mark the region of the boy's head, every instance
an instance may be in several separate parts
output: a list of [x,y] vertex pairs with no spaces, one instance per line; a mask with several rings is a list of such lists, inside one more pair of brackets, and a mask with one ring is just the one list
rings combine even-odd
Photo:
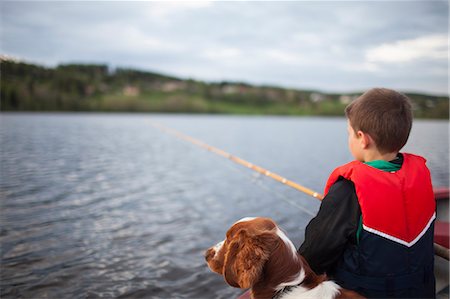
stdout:
[[345,112],[351,126],[355,132],[361,131],[370,136],[373,140],[378,151],[382,154],[398,152],[407,142],[412,125],[412,111],[410,101],[408,97],[400,93],[393,90],[382,88],[373,88],[366,92],[346,107]]

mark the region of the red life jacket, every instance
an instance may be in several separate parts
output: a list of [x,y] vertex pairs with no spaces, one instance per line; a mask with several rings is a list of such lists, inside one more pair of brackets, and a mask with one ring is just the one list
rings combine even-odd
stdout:
[[408,247],[414,245],[427,230],[435,218],[435,202],[432,187],[430,173],[425,164],[426,160],[422,157],[410,154],[403,154],[404,160],[400,170],[393,172],[388,172],[377,169],[358,161],[351,162],[335,169],[330,176],[325,188],[325,195],[340,176],[353,182],[355,186],[357,197],[361,208],[363,228],[368,231]]
[[422,157],[409,154],[403,154],[403,163],[400,170],[393,172],[388,172],[374,168],[361,162],[354,161],[338,168],[331,174],[324,193],[328,193],[331,186],[340,176],[353,182],[361,210],[363,229],[360,233],[357,244],[348,244],[333,274],[333,279],[345,288],[354,290],[369,298],[426,298],[435,297],[433,234],[435,214],[435,203],[432,188],[430,174]]

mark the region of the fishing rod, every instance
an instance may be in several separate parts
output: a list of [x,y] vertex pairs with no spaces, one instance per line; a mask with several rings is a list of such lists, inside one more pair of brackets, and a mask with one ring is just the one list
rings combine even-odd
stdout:
[[[164,132],[191,143],[209,151],[218,155],[226,158],[236,163],[251,169],[272,179],[295,189],[311,196],[319,200],[323,200],[323,195],[317,192],[292,181],[285,178],[279,175],[231,154],[213,146],[207,144],[190,136],[184,134],[171,128],[165,126],[160,123],[154,122],[149,122],[152,126]],[[446,248],[436,243],[434,243],[435,254],[449,261],[449,249]]]
[[319,200],[323,200],[323,195],[317,192],[292,181],[285,178],[277,174],[245,160],[222,150],[213,146],[207,144],[190,136],[184,134],[180,132],[156,122],[151,122],[152,126],[164,132],[172,135],[180,139],[187,141],[191,143],[207,150],[213,153],[228,159],[236,163],[251,169],[272,179],[295,189],[313,197]]

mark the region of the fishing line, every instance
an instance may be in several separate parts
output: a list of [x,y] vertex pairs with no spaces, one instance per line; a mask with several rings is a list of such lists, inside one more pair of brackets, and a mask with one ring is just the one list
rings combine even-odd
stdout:
[[251,174],[247,175],[243,173],[243,172],[232,165],[228,163],[225,166],[240,174],[241,175],[244,175],[254,184],[260,188],[264,191],[273,195],[279,199],[299,209],[305,213],[312,217],[316,216],[316,214],[310,211],[304,207],[300,205],[283,194],[278,192],[273,191],[271,188],[267,187],[267,185],[263,183],[264,176],[259,173],[254,173],[252,176]]
[[[235,164],[227,163],[223,163],[226,167],[239,174],[239,176],[243,176],[249,180],[252,183],[256,185],[261,189],[267,193],[269,193],[274,196],[283,201],[297,208],[302,211],[309,216],[313,217],[316,215],[310,211],[303,206],[300,205],[294,201],[290,199],[281,193],[273,191],[272,189],[266,186],[263,182],[263,175],[258,172],[254,172],[250,174],[247,174],[242,171],[242,169],[238,169]],[[209,181],[214,182],[213,179]],[[162,127],[160,124],[158,126]]]
[[323,196],[319,193],[292,181],[285,178],[279,175],[243,159],[226,152],[220,149],[207,144],[190,136],[184,134],[173,129],[167,127],[159,123],[154,122],[150,122],[150,125],[164,132],[172,135],[180,139],[187,141],[191,143],[207,150],[218,155],[228,159],[236,163],[251,169],[256,172],[260,173],[277,181],[309,195],[319,200],[323,200]]

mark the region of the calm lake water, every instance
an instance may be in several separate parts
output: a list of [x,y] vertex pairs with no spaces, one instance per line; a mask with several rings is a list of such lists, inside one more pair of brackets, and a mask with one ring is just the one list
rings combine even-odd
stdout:
[[[347,147],[346,122],[344,118],[200,116],[140,114],[0,114],[1,170],[0,190],[1,298],[231,298],[241,292],[226,285],[222,278],[208,270],[202,255],[205,249],[223,239],[225,232],[232,223],[245,216],[267,216],[276,220],[298,247],[302,242],[305,226],[318,209],[319,201],[252,172],[247,169],[160,131],[151,126],[151,121],[156,121],[241,157],[321,193],[328,175],[335,167],[351,160]],[[448,186],[449,174],[448,121],[416,120],[406,150],[426,156],[435,186]]]

